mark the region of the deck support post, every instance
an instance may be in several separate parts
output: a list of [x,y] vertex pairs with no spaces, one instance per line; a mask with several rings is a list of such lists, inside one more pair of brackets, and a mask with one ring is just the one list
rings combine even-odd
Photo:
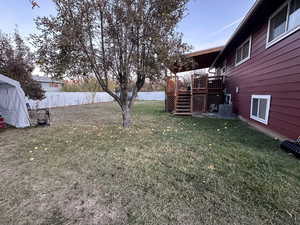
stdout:
[[190,99],[191,98],[190,102],[191,100],[190,108],[190,112],[193,113],[193,96],[194,82],[194,75],[191,75],[191,91],[190,89],[191,93],[190,97],[191,95]]
[[174,102],[175,100],[174,107],[175,105],[174,110],[176,113],[177,104],[178,90],[178,82],[177,73],[175,73],[175,95]]

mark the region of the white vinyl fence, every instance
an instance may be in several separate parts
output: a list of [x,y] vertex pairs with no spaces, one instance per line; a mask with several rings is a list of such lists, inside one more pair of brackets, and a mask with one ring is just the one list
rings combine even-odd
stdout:
[[[92,104],[106,102],[112,102],[113,98],[104,92],[90,93],[92,92],[46,92],[46,98],[41,101],[28,100],[28,102],[33,109],[40,108],[46,108],[61,107],[79,105],[88,104]],[[165,92],[140,92],[138,95],[137,100],[148,101],[165,101]]]
[[137,98],[137,100],[146,101],[165,101],[165,92],[139,92]]

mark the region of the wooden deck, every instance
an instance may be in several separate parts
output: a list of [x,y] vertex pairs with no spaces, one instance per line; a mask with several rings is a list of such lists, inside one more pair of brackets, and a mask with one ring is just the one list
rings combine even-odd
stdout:
[[217,103],[218,102],[222,101],[224,87],[223,80],[223,76],[216,76],[210,77],[207,75],[193,75],[191,84],[188,86],[178,79],[178,77],[171,77],[167,80],[166,97],[166,111],[173,113],[175,115],[184,115],[188,116],[197,113],[202,113],[207,112],[208,108],[210,104],[215,104],[215,99]]

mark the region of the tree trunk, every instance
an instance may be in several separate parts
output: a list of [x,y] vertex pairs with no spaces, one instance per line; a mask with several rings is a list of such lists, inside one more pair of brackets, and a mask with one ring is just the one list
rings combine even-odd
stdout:
[[132,125],[131,110],[128,106],[125,106],[122,112],[123,122],[123,126],[124,128],[128,128]]

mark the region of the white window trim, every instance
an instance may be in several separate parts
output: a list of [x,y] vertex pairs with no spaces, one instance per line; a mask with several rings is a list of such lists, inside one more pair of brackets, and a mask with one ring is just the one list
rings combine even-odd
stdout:
[[[250,37],[243,42],[236,50],[235,57],[235,66],[238,66],[244,63],[250,59],[251,57],[252,41],[252,35],[250,35]],[[248,42],[249,40],[249,55],[248,57],[244,59],[239,62],[237,62],[237,53],[238,49],[240,49],[244,44]]]
[[[293,0],[288,0],[281,6],[269,17],[268,26],[267,36],[266,43],[266,49],[267,49],[281,41],[299,30],[300,30],[300,25],[297,26],[291,30],[288,31],[289,17],[290,9],[290,5],[292,1]],[[282,34],[271,41],[269,41],[270,35],[270,29],[271,21],[285,6],[288,6],[286,22],[286,31]]]
[[[271,95],[252,95],[251,98],[251,105],[250,118],[259,122],[264,123],[262,124],[268,125],[269,120],[269,116],[271,101]],[[264,120],[256,116],[252,115],[253,104],[253,100],[254,98],[257,99],[267,99],[268,101],[266,108],[266,119]],[[258,105],[258,114],[259,112],[259,103]]]

